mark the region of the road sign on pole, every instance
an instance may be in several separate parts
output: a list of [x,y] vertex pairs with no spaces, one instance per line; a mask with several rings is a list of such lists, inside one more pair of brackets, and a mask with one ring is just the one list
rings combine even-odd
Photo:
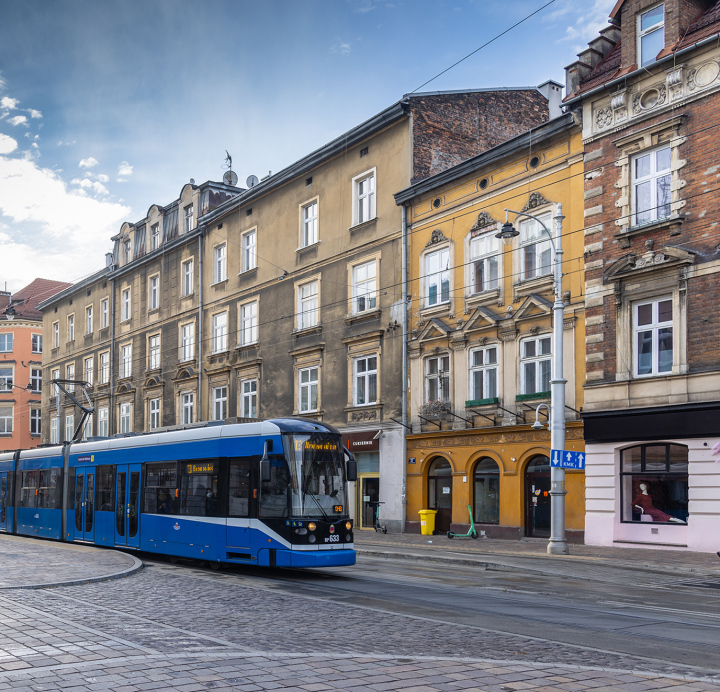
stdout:
[[551,466],[557,468],[563,468],[579,470],[585,470],[585,453],[565,450],[551,450]]

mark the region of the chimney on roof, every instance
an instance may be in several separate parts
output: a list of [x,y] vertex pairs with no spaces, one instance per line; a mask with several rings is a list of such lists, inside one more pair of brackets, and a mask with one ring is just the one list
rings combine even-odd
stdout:
[[578,54],[578,60],[565,68],[566,72],[566,96],[572,95],[593,70],[614,48],[620,38],[620,32],[618,28],[613,26],[608,26],[601,30],[598,37],[590,41],[587,48]]
[[562,115],[561,104],[563,98],[562,93],[563,86],[559,83],[552,80],[548,80],[537,87],[538,90],[545,96],[548,101],[549,115],[549,119],[551,120]]
[[107,254],[106,252],[106,267],[108,267],[112,266],[113,262],[113,254],[112,252],[108,252]]

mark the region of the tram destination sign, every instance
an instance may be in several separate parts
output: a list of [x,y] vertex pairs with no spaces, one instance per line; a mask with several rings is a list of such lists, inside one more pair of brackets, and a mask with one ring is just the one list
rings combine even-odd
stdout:
[[565,450],[552,450],[551,451],[551,467],[581,470],[585,470],[585,453],[581,452]]

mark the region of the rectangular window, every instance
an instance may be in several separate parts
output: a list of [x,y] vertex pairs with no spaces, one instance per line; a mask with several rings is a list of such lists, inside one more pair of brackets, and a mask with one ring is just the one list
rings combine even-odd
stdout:
[[122,291],[121,296],[121,321],[128,321],[131,317],[131,309],[130,292],[130,288],[127,288]]
[[301,330],[317,326],[319,314],[318,305],[319,282],[316,280],[298,287],[298,329]]
[[352,287],[353,313],[355,314],[376,309],[376,292],[377,288],[376,279],[377,265],[375,259],[373,261],[358,265],[352,268]]
[[632,160],[632,183],[634,212],[634,220],[635,226],[671,216],[671,151],[670,146],[635,156]]
[[356,223],[361,224],[374,218],[376,213],[375,198],[375,175],[372,173],[355,181],[355,205]]
[[91,413],[86,418],[83,425],[82,434],[82,440],[88,440],[92,435],[93,421],[93,417]]
[[160,368],[160,335],[154,335],[148,338],[148,370],[155,370]]
[[123,264],[126,265],[130,263],[131,259],[131,245],[129,240],[126,240],[123,244]]
[[50,444],[59,444],[58,422],[58,418],[54,415],[50,420]]
[[121,347],[120,372],[120,378],[130,377],[132,373],[132,346],[129,344]]
[[67,414],[65,417],[65,434],[64,441],[69,441],[73,440],[74,434],[74,414]]
[[212,392],[213,402],[213,420],[219,421],[227,419],[227,387],[225,386],[213,388]]
[[37,408],[30,408],[30,431],[31,435],[41,435],[41,410]]
[[194,415],[194,393],[191,392],[187,393],[183,393],[180,395],[181,409],[181,424],[189,424],[193,423]]
[[38,369],[32,368],[30,378],[30,385],[31,391],[37,393],[41,392],[42,386],[42,370]]
[[61,468],[23,471],[20,476],[20,491],[17,506],[36,509],[61,509]]
[[0,404],[0,434],[11,434],[13,431],[13,408],[12,404],[4,404]]
[[193,294],[194,290],[194,281],[193,272],[194,266],[193,258],[182,263],[182,296],[188,296]]
[[639,63],[641,68],[655,61],[659,53],[665,47],[664,30],[664,5],[662,4],[642,13],[638,17],[638,45],[640,58]]
[[13,333],[0,333],[0,352],[12,352],[13,348]]
[[550,390],[551,368],[551,337],[545,336],[521,341],[521,355],[520,359],[521,375],[521,394],[549,394]]
[[113,511],[115,504],[115,466],[106,465],[108,466],[99,466],[97,470],[97,505],[96,509],[99,511]]
[[183,463],[180,494],[180,514],[191,516],[219,516],[218,497],[219,463],[215,460],[204,459],[190,463]]
[[318,206],[317,202],[313,202],[302,207],[302,220],[301,247],[306,247],[318,242]]
[[431,306],[450,301],[450,276],[449,265],[450,253],[449,248],[443,248],[433,252],[429,253],[425,255],[425,284],[426,286],[425,297],[426,306]]
[[150,233],[150,250],[156,250],[160,245],[160,224],[155,224],[151,226]]
[[232,517],[245,517],[249,516],[249,508],[251,493],[251,464],[249,459],[238,459],[230,461],[229,468],[229,507],[228,515]]
[[31,338],[31,347],[32,353],[41,354],[42,350],[43,339],[42,334],[33,334]]
[[184,208],[184,233],[189,233],[193,228],[193,205],[190,205]]
[[58,348],[59,346],[59,322],[54,322],[53,325],[53,348]]
[[99,358],[100,376],[100,383],[105,384],[109,382],[110,369],[109,360],[109,352],[105,352],[100,354]]
[[354,359],[354,405],[359,406],[376,403],[377,401],[377,356],[368,356]]
[[109,326],[109,301],[107,298],[102,300],[100,305],[101,309],[101,328],[105,328]]
[[73,342],[75,337],[74,315],[70,315],[67,319],[67,342]]
[[12,367],[4,367],[0,366],[0,391],[8,392],[12,390],[14,379],[14,372]]
[[470,248],[472,292],[477,293],[498,288],[499,284],[499,269],[500,261],[498,241],[492,232],[473,238],[470,243]]
[[240,344],[244,346],[250,344],[257,342],[258,338],[258,329],[257,302],[253,302],[245,304],[240,307]]
[[469,371],[470,387],[469,398],[474,401],[495,398],[499,395],[497,387],[498,381],[498,350],[495,346],[470,351],[470,367]]
[[149,426],[149,430],[154,430],[160,427],[160,398],[149,399],[148,406]]
[[213,316],[213,352],[216,353],[227,351],[227,313],[221,313]]
[[98,435],[102,437],[108,437],[109,433],[109,420],[108,416],[109,410],[107,407],[102,407],[98,409]]
[[[52,372],[52,380],[56,380],[60,379],[60,370],[55,368]],[[59,396],[60,391],[57,385],[53,385],[52,396],[55,397]]]
[[222,244],[214,248],[213,259],[213,279],[214,283],[218,283],[227,280],[226,253],[226,245]]
[[448,355],[426,358],[426,397],[427,403],[438,402],[450,402],[449,369],[449,364],[450,360]]
[[242,403],[241,406],[241,414],[243,418],[257,418],[257,379],[253,379],[242,381],[241,386]]
[[153,514],[168,514],[172,515],[178,513],[178,506],[177,462],[168,462],[147,464],[146,469],[143,512]]
[[94,368],[94,357],[89,357],[84,360],[84,379],[87,384],[92,386],[93,382]]
[[194,323],[192,323],[181,326],[181,360],[184,361],[192,360],[194,357]]
[[159,277],[155,276],[149,279],[148,296],[148,310],[154,310],[159,308]]
[[669,297],[635,304],[633,311],[634,316],[635,352],[635,376],[656,375],[672,372],[673,359],[673,334],[672,301]]
[[131,413],[131,403],[127,402],[120,404],[120,433],[127,433],[131,432],[132,428]]
[[299,412],[306,412],[316,411],[318,408],[318,383],[319,367],[312,367],[299,370]]
[[75,367],[74,363],[66,365],[66,377],[70,382],[67,383],[66,386],[68,392],[73,392],[75,388],[73,381],[75,380]]
[[93,307],[89,305],[86,309],[86,334],[93,334]]
[[522,269],[521,273],[523,281],[552,273],[552,242],[546,228],[550,231],[552,222],[550,213],[539,217],[545,227],[534,219],[526,219],[520,222],[520,236]]
[[243,234],[241,238],[242,256],[242,271],[248,271],[255,268],[257,265],[257,258],[256,251],[257,237],[255,229]]

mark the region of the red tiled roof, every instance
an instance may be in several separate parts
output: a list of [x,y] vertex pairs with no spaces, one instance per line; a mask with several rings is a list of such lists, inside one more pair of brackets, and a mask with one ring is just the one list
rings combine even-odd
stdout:
[[[70,283],[37,278],[28,285],[12,295],[11,299],[17,318],[32,319],[42,320],[42,313],[37,310],[37,305],[43,301],[48,299],[65,288],[72,286]],[[2,298],[8,298],[5,296],[0,296],[0,309],[2,309]]]

